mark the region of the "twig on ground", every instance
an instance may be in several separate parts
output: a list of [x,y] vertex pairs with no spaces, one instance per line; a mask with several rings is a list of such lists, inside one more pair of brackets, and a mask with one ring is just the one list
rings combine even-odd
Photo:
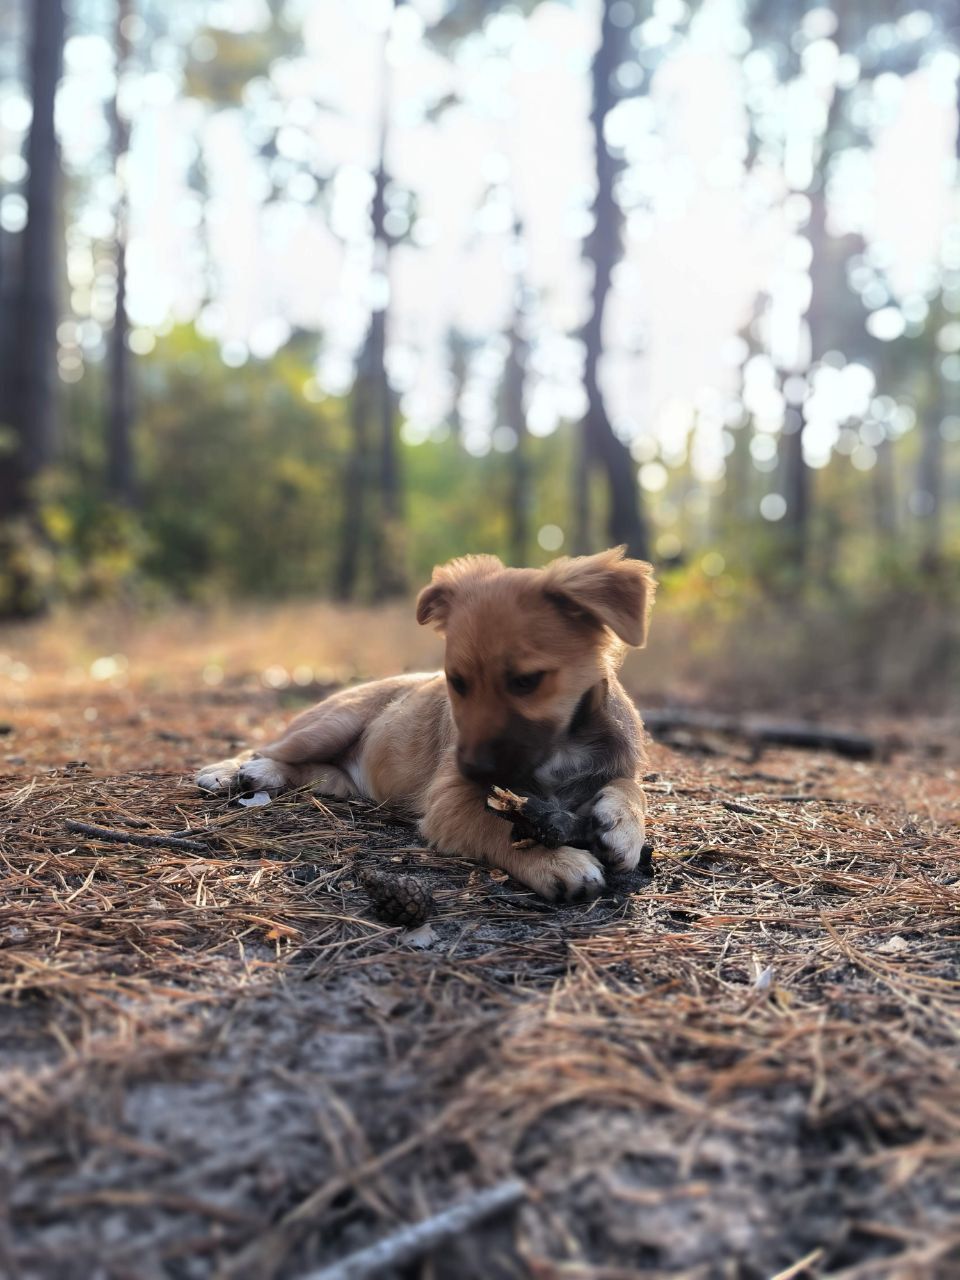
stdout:
[[822,1247],[817,1247],[800,1260],[775,1275],[771,1280],[794,1280],[810,1270],[822,1258],[824,1251]]
[[172,847],[194,852],[209,853],[208,846],[199,842],[171,834],[142,834],[111,828],[106,828],[67,819],[64,826],[68,832],[108,842],[128,844],[147,847]]
[[518,1179],[510,1179],[487,1189],[479,1191],[467,1199],[426,1219],[402,1228],[371,1246],[358,1251],[337,1263],[305,1276],[301,1280],[362,1280],[383,1275],[390,1269],[410,1262],[488,1218],[518,1203],[526,1193],[526,1186]]

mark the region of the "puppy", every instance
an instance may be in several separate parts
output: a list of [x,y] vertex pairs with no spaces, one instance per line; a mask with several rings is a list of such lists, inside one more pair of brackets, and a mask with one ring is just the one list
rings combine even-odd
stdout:
[[[626,558],[620,548],[590,556],[558,559],[543,569],[511,569],[490,555],[468,556],[438,567],[417,600],[416,619],[446,635],[445,672],[391,677],[338,692],[295,718],[284,734],[261,750],[205,767],[196,778],[200,787],[213,792],[279,791],[308,784],[328,795],[390,801],[420,819],[421,834],[436,849],[488,862],[552,901],[594,898],[604,888],[604,870],[629,871],[637,865],[645,839],[645,803],[640,781],[643,759],[641,719],[616,677],[627,646],[644,646],[655,586],[651,565]],[[549,799],[583,817],[591,848],[514,845],[509,824],[486,807],[491,787],[497,785]]]

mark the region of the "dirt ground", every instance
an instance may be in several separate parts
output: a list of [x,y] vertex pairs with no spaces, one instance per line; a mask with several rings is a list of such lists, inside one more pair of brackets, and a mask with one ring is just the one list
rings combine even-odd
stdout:
[[[379,1273],[430,1280],[839,1277],[890,1280],[960,1276],[960,761],[954,724],[898,723],[899,748],[880,761],[854,762],[821,752],[769,749],[758,756],[743,741],[688,735],[678,749],[651,743],[648,784],[654,873],[627,877],[591,906],[552,908],[492,871],[422,850],[413,830],[385,811],[298,794],[257,810],[200,796],[189,779],[197,764],[270,731],[334,677],[306,669],[283,674],[192,657],[180,667],[129,664],[111,651],[65,662],[66,639],[15,649],[7,636],[0,748],[0,1275],[29,1280],[301,1277],[513,1174],[526,1184],[523,1202],[403,1269]],[[417,874],[436,898],[432,943],[424,948],[374,918],[358,873],[366,866]],[[115,844],[66,830],[71,820],[142,834],[183,832],[201,848]]]

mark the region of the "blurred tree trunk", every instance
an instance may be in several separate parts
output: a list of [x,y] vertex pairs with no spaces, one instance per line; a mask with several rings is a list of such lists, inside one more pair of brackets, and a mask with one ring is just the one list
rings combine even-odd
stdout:
[[369,410],[366,393],[369,382],[369,336],[358,362],[357,374],[350,400],[351,443],[343,478],[343,500],[337,562],[334,579],[334,592],[337,599],[345,601],[353,599],[357,591],[363,546],[367,538],[368,504],[371,493],[369,466],[371,455],[368,426]]
[[529,454],[529,434],[526,422],[524,398],[527,355],[527,345],[522,332],[523,321],[522,304],[523,284],[518,280],[513,318],[508,335],[508,353],[504,375],[503,399],[505,420],[515,433],[516,445],[510,456],[512,478],[510,508],[509,540],[511,564],[518,567],[526,565],[530,550],[530,527],[533,502],[531,461]]
[[622,60],[622,31],[610,17],[618,0],[603,0],[600,41],[591,66],[592,96],[591,121],[594,139],[597,192],[593,210],[596,222],[585,244],[585,253],[594,268],[590,316],[584,328],[585,360],[584,382],[588,405],[581,427],[583,447],[574,487],[575,547],[584,550],[589,538],[588,468],[593,465],[601,466],[609,486],[608,532],[611,543],[626,545],[631,556],[649,557],[648,533],[640,498],[635,465],[627,447],[615,434],[606,411],[598,375],[603,348],[603,320],[613,269],[620,256],[621,213],[613,193],[619,163],[611,154],[604,135],[605,118],[615,103],[612,85],[613,74]]
[[[826,353],[830,298],[836,283],[830,251],[830,242],[826,226],[827,208],[825,161],[827,157],[827,139],[839,104],[839,95],[834,93],[822,142],[816,189],[810,193],[810,215],[807,233],[812,252],[810,271],[811,294],[806,317],[809,339],[809,364],[811,368]],[[787,538],[787,552],[796,567],[802,569],[808,561],[811,473],[803,457],[803,436],[806,425],[805,407],[800,405],[795,431],[784,433],[781,444],[783,487],[786,506],[783,528]]]
[[893,443],[886,435],[876,446],[877,460],[872,472],[874,517],[876,536],[881,552],[889,551],[897,532],[896,488],[893,449]]
[[942,527],[943,455],[941,425],[945,415],[943,377],[936,365],[930,372],[932,393],[919,418],[920,446],[916,481],[917,497],[919,501],[918,514],[922,538],[919,560],[921,572],[931,576],[937,575],[942,567]]
[[[379,464],[378,468],[379,510],[374,550],[373,583],[376,598],[382,599],[405,594],[408,587],[404,561],[403,514],[402,484],[397,441],[397,411],[385,364],[388,333],[388,303],[385,298],[382,306],[374,310],[371,317],[370,338],[379,434]],[[372,210],[372,231],[374,243],[374,269],[381,273],[389,290],[391,238],[386,231],[387,158],[391,101],[391,75],[386,56],[386,36],[381,64],[381,111],[378,161]],[[393,10],[397,9],[404,0],[393,0]]]
[[115,46],[117,85],[111,109],[111,123],[114,169],[116,189],[115,228],[116,298],[114,321],[109,344],[107,487],[109,495],[118,503],[132,508],[136,499],[132,442],[132,386],[126,303],[129,206],[127,179],[130,126],[122,113],[119,100],[120,82],[131,55],[130,20],[132,13],[132,0],[117,0]]
[[14,308],[16,318],[11,341],[10,407],[14,431],[14,449],[8,460],[12,464],[3,484],[6,511],[23,511],[29,508],[28,482],[53,458],[57,438],[55,368],[58,256],[56,249],[57,199],[60,175],[58,150],[54,128],[54,100],[61,73],[65,24],[62,0],[35,0],[31,13],[30,81],[33,113],[27,146],[28,174],[26,188],[28,219],[23,234]]
[[[15,479],[13,468],[7,465],[14,441],[11,398],[12,351],[14,302],[13,298],[16,237],[0,228],[0,519],[7,512],[9,505],[7,489]],[[3,0],[0,10],[0,29],[3,33],[3,43],[13,51],[19,47],[17,19],[21,16],[13,0]],[[4,65],[5,71],[15,59],[7,54]],[[0,184],[0,197],[5,194],[5,184]]]
[[15,484],[15,474],[12,464],[16,437],[12,425],[13,413],[11,385],[14,301],[13,297],[14,237],[0,229],[0,519],[13,507],[12,495]]
[[[335,588],[339,599],[350,599],[357,594],[364,548],[369,547],[371,562],[370,582],[376,600],[404,594],[407,589],[404,554],[402,482],[397,443],[397,414],[386,366],[391,239],[386,229],[387,159],[391,97],[390,71],[386,56],[389,29],[384,36],[380,70],[381,92],[378,144],[370,229],[373,246],[373,269],[385,296],[374,297],[368,330],[358,362],[351,403],[352,445],[345,473],[343,518]],[[392,0],[395,10],[403,0]]]
[[[810,271],[811,294],[807,314],[811,367],[821,360],[835,342],[843,340],[840,300],[846,285],[844,279],[845,263],[852,253],[864,251],[863,239],[857,236],[834,237],[827,230],[828,207],[827,186],[829,161],[833,153],[833,137],[841,122],[843,95],[837,87],[831,99],[820,148],[815,189],[809,193],[811,210],[807,233],[812,252]],[[799,429],[783,437],[784,496],[788,504],[784,524],[790,555],[800,569],[808,562],[812,500],[811,470],[803,460],[802,438],[806,423],[805,406],[799,406]],[[845,47],[842,21],[834,38],[843,51]]]
[[455,439],[459,440],[462,436],[463,424],[460,403],[466,382],[468,371],[468,343],[457,330],[451,330],[448,336],[448,345],[453,386],[452,397],[452,407],[450,415],[450,428]]
[[572,501],[573,511],[572,550],[575,555],[585,555],[591,550],[590,473],[590,453],[587,434],[582,423],[574,441],[573,497]]
[[[918,518],[921,528],[919,566],[922,574],[937,576],[943,569],[944,444],[942,425],[945,418],[954,408],[956,400],[956,384],[946,381],[940,367],[942,357],[938,354],[929,374],[930,394],[919,416],[920,446],[916,483],[919,503]],[[950,319],[941,294],[931,316],[931,327],[935,333]],[[960,82],[958,82],[957,97],[958,126],[955,141],[955,154],[960,163]]]
[[62,0],[36,0],[27,9],[30,47],[29,66],[32,118],[26,149],[28,175],[26,183],[27,223],[14,252],[3,257],[3,318],[0,335],[0,521],[14,520],[0,529],[0,614],[16,617],[34,613],[43,606],[43,598],[30,563],[30,545],[39,535],[36,524],[34,480],[52,458],[57,444],[57,398],[54,361],[56,345],[58,255],[56,241],[59,176],[59,156],[54,126],[54,102],[62,68],[65,22]]

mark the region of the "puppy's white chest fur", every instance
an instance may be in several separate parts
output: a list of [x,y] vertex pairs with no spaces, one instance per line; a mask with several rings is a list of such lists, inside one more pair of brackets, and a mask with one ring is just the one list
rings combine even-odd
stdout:
[[542,765],[536,770],[534,776],[538,785],[547,788],[590,772],[592,761],[592,755],[589,749],[580,745],[569,744],[560,748]]

